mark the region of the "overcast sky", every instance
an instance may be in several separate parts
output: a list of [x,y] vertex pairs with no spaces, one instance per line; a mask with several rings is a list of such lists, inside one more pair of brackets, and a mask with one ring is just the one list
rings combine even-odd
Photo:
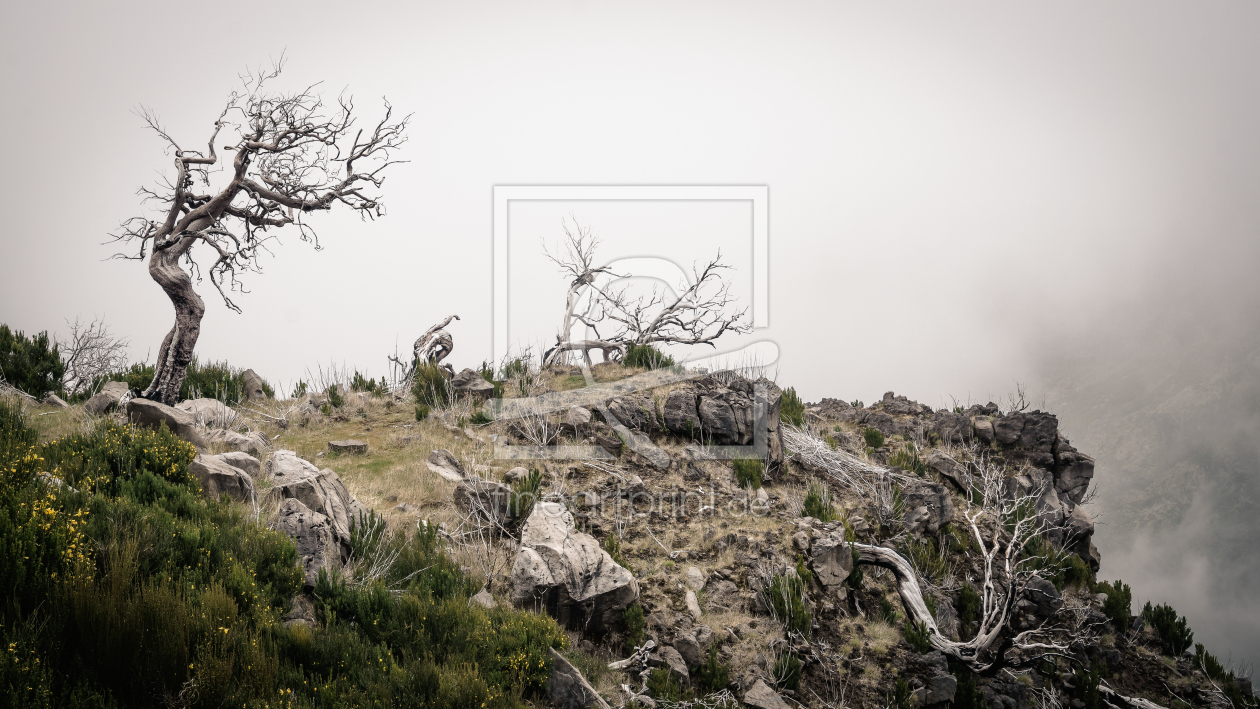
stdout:
[[[203,145],[240,71],[288,56],[281,89],[319,82],[327,94],[352,93],[365,122],[379,116],[382,96],[412,118],[409,142],[383,188],[389,216],[367,224],[343,213],[316,216],[321,252],[286,233],[238,299],[244,314],[227,312],[207,282],[199,288],[208,305],[198,355],[253,368],[275,383],[290,383],[318,364],[342,363],[379,377],[387,356],[452,312],[456,368],[490,358],[491,192],[494,185],[767,185],[770,193],[770,326],[747,337],[778,343],[778,380],[813,400],[826,396],[872,401],[889,388],[935,406],[1000,398],[1020,381],[1057,396],[1045,362],[1091,350],[1104,334],[1125,330],[1129,345],[1173,322],[1218,334],[1253,315],[1260,153],[1260,6],[1253,3],[607,3],[560,3],[56,3],[5,3],[2,18],[4,155],[0,321],[27,331],[63,331],[65,318],[103,316],[139,358],[155,351],[172,322],[171,306],[137,261],[104,261],[119,247],[102,243],[122,219],[142,213],[134,190],[171,171],[170,155],[133,111],[149,105],[183,145]],[[751,289],[746,206],[553,204],[522,207],[515,223],[513,295],[523,316],[514,331],[522,343],[551,341],[563,304],[564,281],[540,248],[561,238],[560,217],[571,214],[603,236],[607,255],[657,255],[685,265],[723,250],[738,298]],[[1164,334],[1149,345],[1177,350],[1185,338]]]

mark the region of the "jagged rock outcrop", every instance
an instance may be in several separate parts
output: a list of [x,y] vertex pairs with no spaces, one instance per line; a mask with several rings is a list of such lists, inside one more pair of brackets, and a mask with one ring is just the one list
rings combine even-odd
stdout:
[[594,538],[575,529],[572,516],[559,503],[539,502],[521,530],[521,548],[511,569],[512,601],[519,606],[538,606],[569,628],[600,636],[619,623],[622,611],[639,596],[639,588],[631,572],[615,563]]
[[[772,465],[781,464],[783,459],[782,435],[779,428],[781,411],[782,390],[764,377],[755,381],[737,376],[708,375],[683,385],[668,394],[664,407],[664,427],[676,435],[699,438],[721,445],[753,446],[756,441],[758,425],[764,425],[765,443],[768,448],[768,462]],[[757,390],[763,386],[765,391],[765,400],[758,405]]]
[[[935,442],[945,445],[968,446],[977,445],[995,455],[999,452],[1007,465],[1028,463],[1028,471],[1008,478],[1007,491],[1011,496],[1038,494],[1037,511],[1049,526],[1068,525],[1068,529],[1049,532],[1050,541],[1082,556],[1097,570],[1101,559],[1092,543],[1093,521],[1081,506],[1094,474],[1094,459],[1074,448],[1059,429],[1056,415],[1039,411],[1002,413],[996,403],[979,404],[963,409],[931,411],[925,406],[889,392],[872,407],[856,408],[832,398],[807,408],[816,415],[835,420],[852,421],[862,427],[874,428],[888,437],[900,435],[911,441],[930,434]],[[964,494],[974,468],[952,457],[948,452],[933,448],[922,455],[927,467]],[[906,501],[906,522],[914,528],[929,529],[948,520],[949,514],[938,522],[938,515],[911,514],[920,506]]]
[[467,474],[459,460],[447,449],[433,449],[426,460],[426,465],[430,470],[446,480],[457,483],[463,481]]

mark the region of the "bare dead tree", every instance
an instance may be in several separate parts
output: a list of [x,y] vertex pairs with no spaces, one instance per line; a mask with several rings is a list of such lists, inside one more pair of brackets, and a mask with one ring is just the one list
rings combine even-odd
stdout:
[[[701,268],[694,268],[691,276],[676,289],[654,289],[647,295],[635,295],[629,287],[616,288],[610,285],[611,281],[629,278],[631,274],[616,274],[607,266],[598,266],[594,254],[599,242],[589,229],[575,223],[572,229],[565,223],[566,244],[564,255],[546,254],[571,280],[566,296],[565,312],[555,346],[544,355],[544,365],[554,364],[569,352],[580,352],[589,367],[591,350],[602,350],[605,359],[622,357],[630,345],[676,344],[716,346],[715,341],[724,334],[749,332],[751,328],[745,321],[747,309],[732,313],[726,312],[735,300],[730,294],[730,283],[721,276],[730,267],[721,263],[721,254]],[[593,339],[574,339],[573,329],[580,323],[596,335]],[[610,331],[608,335],[600,335],[601,324]]]
[[[620,355],[624,353],[624,344],[598,338],[598,325],[604,318],[600,298],[587,297],[585,309],[578,311],[578,304],[589,291],[599,276],[614,275],[608,267],[595,265],[594,252],[600,242],[589,227],[582,227],[574,218],[572,229],[566,220],[562,224],[566,239],[564,255],[554,255],[544,248],[547,257],[559,266],[563,274],[571,280],[566,295],[565,311],[561,326],[556,336],[556,345],[544,354],[543,365],[547,366],[559,362],[570,352],[580,352],[589,367],[590,363],[589,351],[598,349],[602,352],[604,361],[608,361],[610,354]],[[597,335],[595,339],[573,340],[573,328],[579,322]]]
[[[432,327],[417,339],[413,346],[413,357],[410,364],[402,362],[396,355],[388,357],[394,367],[401,368],[404,373],[399,386],[400,391],[409,390],[413,383],[417,367],[422,363],[439,363],[453,351],[453,338],[445,329],[452,321],[460,319],[458,315],[453,314]],[[454,370],[448,365],[443,365],[452,376]]]
[[[384,184],[383,172],[398,161],[391,156],[406,140],[405,129],[410,116],[393,121],[391,104],[385,102],[384,116],[372,127],[356,129],[353,99],[339,95],[335,107],[326,106],[315,84],[293,93],[270,91],[270,85],[282,71],[283,59],[269,70],[243,74],[241,90],[232,92],[212,129],[205,151],[185,149],[165,130],[153,109],[142,108],[137,113],[163,139],[174,156],[176,175],[157,188],[142,187],[138,193],[145,203],[157,204],[157,218],[138,216],[125,220],[113,240],[140,245],[137,251],[115,257],[148,261],[149,274],[167,294],[175,310],[175,322],[159,348],[154,379],[141,396],[174,405],[196,344],[205,305],[193,288],[192,277],[202,275],[192,247],[203,243],[213,258],[206,271],[228,308],[240,312],[228,293],[244,290],[237,276],[242,272],[258,271],[258,256],[280,228],[293,225],[302,240],[319,247],[317,234],[307,220],[310,213],[327,211],[340,204],[369,220],[385,214],[383,204],[373,192]],[[235,154],[230,167],[220,165],[215,143],[225,131],[233,139],[221,149]]]
[[722,272],[731,268],[721,263],[721,252],[702,268],[695,268],[688,282],[670,298],[665,291],[655,289],[646,297],[627,297],[627,289],[617,293],[601,292],[608,319],[622,324],[624,340],[636,345],[669,344],[704,344],[716,347],[715,341],[725,333],[746,333],[752,329],[745,321],[747,308],[731,314],[726,311],[734,301],[729,292],[730,283],[722,278]]
[[[977,459],[965,517],[984,564],[979,626],[974,638],[959,643],[942,636],[925,601],[920,579],[913,564],[896,550],[885,546],[852,543],[858,554],[857,563],[891,570],[908,617],[928,630],[930,645],[980,673],[1006,664],[1025,664],[1048,656],[1065,656],[1084,630],[1079,627],[1041,626],[1016,633],[1010,628],[1016,605],[1033,577],[1038,575],[1037,566],[1041,558],[1025,551],[1034,537],[1049,531],[1046,522],[1036,514],[1036,501],[1045,490],[1031,490],[1027,494],[1014,496],[1007,491],[1003,469],[985,458]],[[852,462],[847,455],[826,455],[826,444],[801,430],[787,427],[783,438],[787,448],[810,466],[821,470],[836,481],[879,503],[879,481],[894,481],[891,476],[879,476],[873,464]]]
[[75,394],[85,392],[97,378],[125,368],[128,362],[127,357],[128,340],[111,334],[102,318],[95,318],[85,325],[76,317],[73,323],[67,322],[70,337],[66,340],[58,339],[57,344],[65,362],[65,372],[62,383],[66,391]]

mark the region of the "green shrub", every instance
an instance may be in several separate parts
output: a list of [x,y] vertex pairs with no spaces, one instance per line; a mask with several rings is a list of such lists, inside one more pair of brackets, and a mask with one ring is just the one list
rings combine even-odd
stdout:
[[965,640],[973,637],[977,629],[977,624],[979,620],[982,602],[980,594],[968,583],[964,583],[960,589],[957,604],[957,614],[959,621],[960,638]]
[[895,626],[900,619],[900,615],[897,611],[895,605],[885,596],[880,598],[880,609],[876,615],[878,620],[891,625]]
[[450,385],[447,372],[437,364],[426,362],[417,365],[414,374],[412,393],[417,402],[433,408],[440,408],[446,406],[450,399]]
[[[195,355],[187,368],[180,392],[180,399],[211,398],[220,400],[229,405],[234,405],[247,398],[244,383],[244,369],[234,367],[225,361],[202,363]],[[97,391],[108,381],[123,381],[132,389],[145,390],[151,383],[156,372],[154,364],[134,363],[127,369],[97,378],[93,383],[90,390]],[[263,382],[264,395],[274,398],[274,392],[268,383]]]
[[471,415],[469,422],[474,425],[480,426],[484,426],[494,422],[495,419],[488,415],[482,410],[478,410]]
[[804,427],[805,419],[805,408],[804,403],[797,394],[794,388],[790,387],[783,391],[781,403],[781,420],[797,427]]
[[740,488],[759,489],[762,485],[764,462],[759,458],[738,458],[733,461],[733,468],[736,480]]
[[826,523],[834,521],[836,518],[832,504],[832,496],[825,482],[811,477],[807,483],[807,491],[803,503],[803,509],[806,515],[817,519],[821,522]]
[[[287,536],[257,524],[248,506],[202,498],[196,480],[187,475],[188,446],[165,431],[140,431],[103,422],[89,434],[39,444],[16,408],[0,401],[0,607],[0,646],[9,651],[0,666],[0,705],[168,707],[182,692],[196,706],[265,706],[269,704],[316,706],[519,707],[540,698],[551,670],[547,648],[563,648],[567,638],[551,617],[502,607],[488,610],[468,602],[478,587],[443,550],[436,525],[423,524],[413,531],[389,530],[371,515],[355,522],[351,544],[357,557],[367,559],[382,551],[395,561],[374,579],[360,575],[352,585],[336,574],[322,574],[314,589],[321,629],[284,625],[280,619],[304,584],[295,546]],[[38,472],[56,472],[92,494],[48,487],[38,480]]]
[[656,668],[651,671],[647,681],[647,694],[654,699],[674,702],[678,702],[684,698],[684,693],[677,679],[668,668]]
[[415,421],[423,421],[430,415],[430,409],[427,405],[421,404],[417,404],[415,407]]
[[542,482],[541,472],[532,467],[528,475],[513,485],[509,503],[509,516],[514,517],[518,525],[523,523],[532,513],[535,504],[541,496]]
[[1070,693],[1070,697],[1075,700],[1074,705],[1078,702],[1083,705],[1084,709],[1101,709],[1106,706],[1103,702],[1099,688],[1101,681],[1100,670],[1097,663],[1087,671],[1081,666],[1074,667],[1072,682],[1073,687]]
[[799,576],[790,574],[774,574],[766,590],[766,599],[776,618],[789,631],[793,631],[808,635],[811,627],[811,619],[806,597],[805,583]]
[[921,654],[925,654],[931,650],[929,636],[930,634],[926,622],[917,622],[913,620],[908,620],[904,628],[904,635],[907,642],[915,651]]
[[888,460],[888,464],[916,474],[920,476],[926,476],[927,472],[927,466],[920,457],[917,448],[914,444],[908,444],[903,447],[892,454]]
[[985,702],[976,680],[976,675],[965,665],[950,658],[948,662],[951,674],[955,676],[957,684],[951,709],[986,709],[989,705]]
[[645,617],[643,607],[636,603],[624,609],[622,617],[625,628],[625,641],[627,645],[627,649],[642,646],[645,639]]
[[900,553],[909,560],[921,576],[935,584],[940,582],[948,572],[949,568],[948,556],[940,550],[938,540],[933,537],[922,539],[915,537],[907,537],[897,546]]
[[614,562],[623,567],[629,569],[629,562],[623,557],[620,539],[614,533],[610,532],[605,538],[601,544],[602,548],[607,552]]
[[344,398],[340,393],[338,385],[330,385],[327,390],[328,400],[328,405],[334,409],[340,409],[344,404]]
[[1193,643],[1193,633],[1190,629],[1184,616],[1179,617],[1174,609],[1166,603],[1153,607],[1148,600],[1143,609],[1142,616],[1154,629],[1161,643],[1171,656],[1178,657],[1184,653]]
[[1086,588],[1093,590],[1095,586],[1095,575],[1089,564],[1076,554],[1069,553],[1065,555],[1063,569],[1063,585],[1067,587]]
[[862,433],[863,439],[868,447],[875,449],[881,448],[885,442],[885,436],[878,429],[870,428],[863,428]]
[[693,681],[701,691],[714,692],[725,689],[731,680],[728,666],[720,661],[717,642],[710,645],[707,658],[693,674]]
[[888,696],[888,706],[897,709],[910,709],[913,705],[912,700],[913,694],[907,681],[903,678],[899,677],[894,684],[893,690]]
[[0,374],[8,384],[36,398],[43,398],[48,392],[62,392],[62,381],[65,371],[56,343],[51,341],[46,330],[32,338],[26,337],[22,331],[13,332],[7,325],[0,324]]
[[777,685],[782,688],[794,691],[799,690],[802,675],[803,665],[797,654],[789,649],[784,649],[777,657],[772,669],[772,675]]
[[1132,598],[1131,587],[1118,579],[1114,584],[1107,582],[1102,582],[1097,585],[1097,591],[1108,595],[1103,607],[1103,612],[1109,619],[1117,632],[1124,633],[1128,631],[1131,618],[1131,604]]
[[632,343],[628,346],[625,354],[622,359],[622,364],[627,367],[642,368],[652,370],[676,366],[673,358],[664,354],[651,345],[637,345]]
[[852,570],[845,582],[849,587],[855,590],[860,590],[864,579],[864,573],[862,568],[859,564],[860,554],[855,546],[850,545],[853,562]]
[[383,375],[379,381],[364,377],[356,369],[353,376],[350,387],[351,391],[360,392],[365,392],[374,395],[381,395],[388,390],[388,386]]
[[291,394],[291,398],[299,398],[307,394],[308,389],[308,385],[304,380],[300,380],[295,386]]

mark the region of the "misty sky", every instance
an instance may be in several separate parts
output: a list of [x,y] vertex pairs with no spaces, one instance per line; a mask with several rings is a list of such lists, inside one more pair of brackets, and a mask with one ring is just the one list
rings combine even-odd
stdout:
[[[382,96],[412,118],[409,142],[383,190],[389,216],[368,224],[342,212],[318,216],[322,251],[285,232],[230,313],[206,282],[199,287],[208,307],[198,347],[199,356],[254,368],[275,384],[288,385],[316,366],[345,363],[375,377],[386,373],[386,356],[452,312],[457,369],[490,358],[491,190],[494,185],[768,185],[770,196],[770,327],[728,344],[770,339],[778,345],[777,379],[813,401],[826,395],[870,402],[891,389],[931,405],[999,399],[1021,382],[1061,414],[1069,436],[1088,452],[1101,451],[1099,476],[1141,484],[1144,458],[1130,451],[1156,434],[1143,425],[1117,426],[1118,418],[1196,393],[1226,419],[1245,422],[1222,446],[1252,448],[1257,418],[1229,418],[1234,409],[1253,411],[1257,352],[1255,268],[1260,240],[1260,7],[1253,3],[604,3],[555,3],[127,3],[7,3],[0,13],[6,106],[0,117],[6,167],[0,174],[7,205],[0,228],[0,321],[27,331],[65,332],[65,318],[100,316],[131,341],[133,358],[154,353],[172,322],[171,306],[137,261],[104,260],[122,247],[104,242],[122,219],[142,213],[135,189],[172,170],[163,144],[134,113],[151,106],[181,144],[202,147],[240,71],[286,55],[283,90],[318,82],[329,96],[351,92],[364,122],[379,116]],[[733,268],[732,293],[749,298],[747,213],[742,205],[602,205],[556,203],[524,206],[514,215],[513,292],[520,345],[552,342],[563,304],[564,281],[540,248],[561,238],[560,218],[572,214],[602,235],[607,256],[655,254],[686,265],[721,251]],[[1260,658],[1255,587],[1235,587],[1238,603],[1202,603],[1190,623],[1225,656]],[[1145,569],[1132,540],[1163,538],[1102,526],[1103,568]],[[1191,500],[1213,474],[1186,488],[1162,531],[1215,518]],[[1136,586],[1135,598],[1174,592],[1151,573]],[[1099,505],[1122,503],[1104,484]],[[1227,630],[1240,612],[1248,635]],[[1177,592],[1186,605],[1207,587]]]

